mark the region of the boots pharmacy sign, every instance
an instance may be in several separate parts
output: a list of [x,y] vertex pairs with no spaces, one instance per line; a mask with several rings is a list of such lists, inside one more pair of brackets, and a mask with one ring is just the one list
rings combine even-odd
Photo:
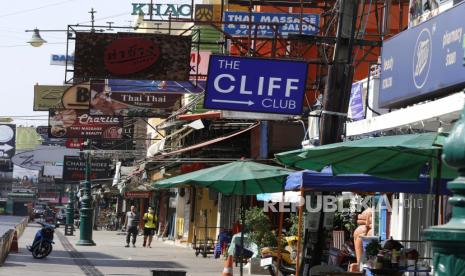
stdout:
[[464,59],[465,43],[465,22],[462,18],[465,13],[465,4],[460,4],[431,19],[399,34],[383,43],[382,56],[382,67],[379,102],[380,107],[387,108],[403,107],[410,104],[457,91],[465,87],[465,63]]
[[210,109],[244,111],[264,113],[270,113],[300,115],[302,111],[308,68],[307,63],[302,61],[281,60],[212,55],[209,64],[206,93],[204,101],[204,106]]
[[162,3],[152,4],[152,8],[150,3],[132,3],[132,11],[131,15],[143,15],[141,16],[150,15],[160,17],[160,16],[183,17],[191,17],[192,13],[192,6],[189,4],[168,4]]

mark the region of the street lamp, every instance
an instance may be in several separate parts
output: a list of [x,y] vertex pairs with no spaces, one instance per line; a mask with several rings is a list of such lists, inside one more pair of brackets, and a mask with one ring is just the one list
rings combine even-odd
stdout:
[[86,165],[85,170],[85,180],[81,183],[83,184],[81,205],[80,212],[80,238],[76,245],[89,246],[95,246],[95,243],[92,239],[93,229],[93,213],[91,191],[91,142],[88,138],[84,144],[87,148],[84,152]]
[[43,45],[45,43],[47,43],[47,41],[43,39],[40,35],[39,31],[37,28],[33,30],[33,33],[31,38],[27,43],[34,47],[39,47]]

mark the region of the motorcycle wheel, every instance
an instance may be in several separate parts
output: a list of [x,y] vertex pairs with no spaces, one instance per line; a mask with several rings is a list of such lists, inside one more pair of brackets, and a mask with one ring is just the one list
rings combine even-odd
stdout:
[[34,258],[38,259],[42,259],[46,257],[51,253],[52,249],[52,244],[45,242],[44,242],[40,245],[39,245],[32,249],[32,254]]

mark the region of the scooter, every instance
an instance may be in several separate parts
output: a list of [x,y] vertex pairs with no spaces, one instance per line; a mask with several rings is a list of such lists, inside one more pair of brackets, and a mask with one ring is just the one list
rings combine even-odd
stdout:
[[[266,247],[262,248],[261,253],[262,258],[261,265],[264,269],[267,269],[271,276],[276,276],[280,275],[284,276],[291,275],[296,275],[296,260],[297,256],[296,251],[296,245],[297,237],[293,236],[289,237],[285,237],[288,244],[280,253],[278,248]],[[279,271],[276,271],[277,262],[279,254],[281,254],[281,260],[279,268]]]
[[33,257],[37,259],[42,259],[48,256],[52,251],[52,244],[54,244],[53,237],[54,239],[54,227],[49,224],[38,222],[43,227],[37,231],[33,242],[32,246],[27,246],[27,249],[31,252]]

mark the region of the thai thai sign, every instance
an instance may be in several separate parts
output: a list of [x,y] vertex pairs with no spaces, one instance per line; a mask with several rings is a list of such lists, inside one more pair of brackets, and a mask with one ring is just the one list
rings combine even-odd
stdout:
[[463,40],[465,25],[463,18],[465,11],[465,4],[460,4],[434,17],[401,33],[383,43],[382,56],[382,66],[379,101],[379,106],[385,108],[399,107],[456,91],[465,87],[465,70],[464,57],[465,45]]
[[91,139],[123,139],[123,118],[103,115],[101,116],[91,116],[84,111],[78,110],[50,110],[49,115],[49,137],[54,138],[78,138],[83,137]]
[[13,168],[11,160],[12,156],[15,154],[16,134],[16,126],[12,124],[0,124],[0,172],[12,172]]
[[[64,156],[63,175],[63,181],[81,181],[85,179],[86,162],[84,158],[77,156]],[[91,168],[90,177],[92,180],[105,179],[110,179],[112,176],[112,164],[111,160],[107,159],[101,159],[91,158]]]
[[190,69],[189,63],[191,48],[191,37],[160,34],[134,33],[89,33],[77,32],[76,36],[74,74],[74,82],[80,82],[92,79],[104,79],[109,78],[155,80],[188,81]]
[[[300,15],[301,14],[276,13],[252,13],[252,23],[257,24],[263,24],[252,26],[252,37],[256,33],[258,37],[272,37],[276,35],[287,36],[290,34],[296,34],[313,35],[319,33],[319,15],[315,14],[303,14],[302,21]],[[223,27],[225,32],[233,36],[248,36],[250,32],[249,19],[249,12],[242,12],[226,11],[224,18],[225,23]]]
[[180,82],[168,81],[129,80],[128,80],[109,79],[107,83],[109,90],[113,91],[133,92],[156,93],[200,93],[205,91],[206,81],[198,80],[200,81],[184,81]]
[[92,99],[90,102],[90,115],[97,115],[119,116],[132,117],[162,117],[167,116],[175,110],[181,107],[182,94],[166,93],[152,93],[121,91],[113,91],[109,89],[105,89],[105,83],[102,81],[93,81],[91,85],[91,95]]
[[206,92],[204,100],[204,106],[211,109],[244,111],[264,113],[271,113],[300,115],[302,111],[303,101],[307,76],[307,63],[302,61],[280,60],[251,58],[232,56],[224,56],[212,55],[210,59]]

